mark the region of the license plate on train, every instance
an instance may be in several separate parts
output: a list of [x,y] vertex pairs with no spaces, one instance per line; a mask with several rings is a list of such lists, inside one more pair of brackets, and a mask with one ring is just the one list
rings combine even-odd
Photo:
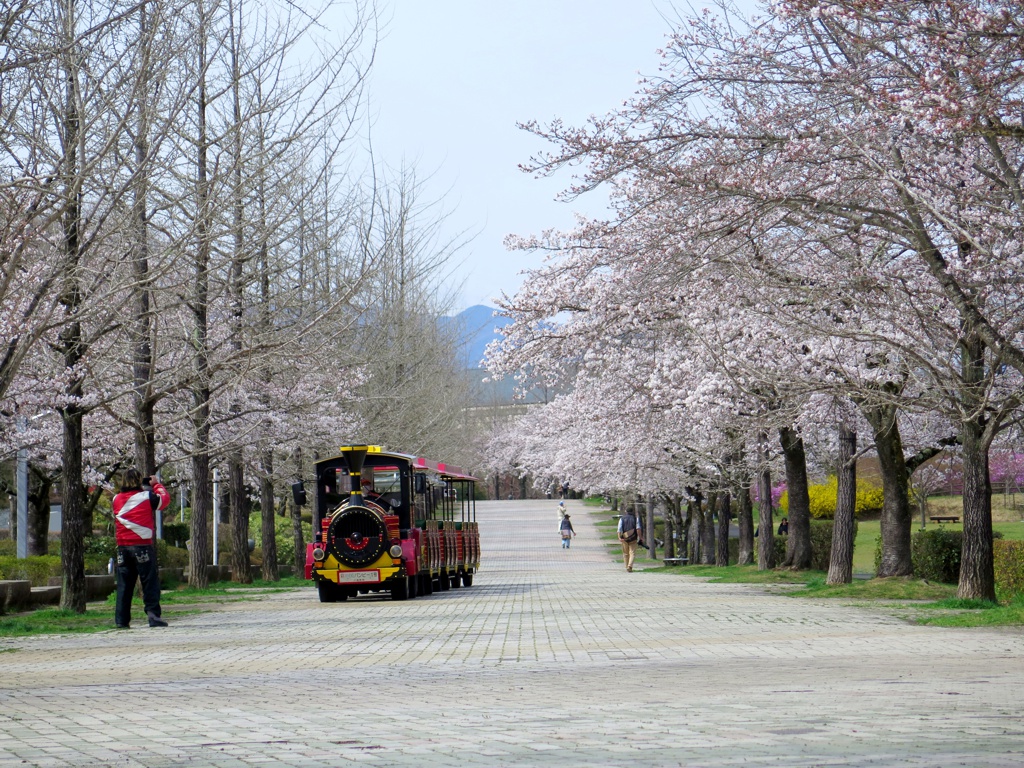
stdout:
[[338,583],[375,583],[379,582],[379,575],[378,571],[357,571],[353,572],[338,572]]

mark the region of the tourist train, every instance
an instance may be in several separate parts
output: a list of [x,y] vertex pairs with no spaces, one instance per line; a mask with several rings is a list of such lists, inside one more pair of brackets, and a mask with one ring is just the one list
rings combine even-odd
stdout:
[[[307,546],[305,577],[315,582],[321,603],[343,601],[361,594],[389,592],[391,599],[402,600],[462,586],[470,587],[480,566],[480,543],[475,504],[475,478],[449,465],[410,455],[389,452],[378,446],[342,446],[340,455],[315,463],[316,484],[312,502],[313,541]],[[301,506],[307,504],[307,492],[301,481],[292,486],[295,502]]]

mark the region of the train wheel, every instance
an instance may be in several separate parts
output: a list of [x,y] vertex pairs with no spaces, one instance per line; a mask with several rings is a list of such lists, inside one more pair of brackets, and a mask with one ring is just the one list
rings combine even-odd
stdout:
[[441,592],[450,590],[450,579],[447,572],[442,572],[438,580],[438,587]]
[[327,602],[332,603],[341,600],[346,600],[349,595],[336,585],[325,581],[317,581],[317,588],[320,602]]
[[420,594],[427,596],[431,595],[433,592],[433,581],[429,573],[420,575]]
[[458,572],[451,574],[450,579],[452,588],[457,588],[461,587],[461,575]]
[[393,583],[390,591],[392,600],[407,600],[409,597],[409,585],[407,577],[402,577],[401,579]]
[[473,574],[467,572],[462,575],[463,586],[467,587],[471,587],[473,582]]
[[419,580],[417,576],[410,577],[407,577],[409,596],[410,599],[416,598],[419,594]]

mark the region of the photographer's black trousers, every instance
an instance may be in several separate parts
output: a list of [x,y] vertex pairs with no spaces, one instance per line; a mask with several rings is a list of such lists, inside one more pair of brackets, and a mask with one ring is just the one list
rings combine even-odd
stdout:
[[155,548],[152,544],[139,546],[118,546],[116,560],[116,591],[115,624],[119,627],[129,627],[131,616],[131,602],[137,579],[141,581],[145,612],[159,617],[161,613],[160,602],[160,586]]

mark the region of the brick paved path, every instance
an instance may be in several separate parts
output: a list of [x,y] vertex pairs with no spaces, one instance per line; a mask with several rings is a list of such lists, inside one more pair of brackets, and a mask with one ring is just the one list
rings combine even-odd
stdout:
[[450,766],[1014,766],[1024,766],[1024,634],[1019,630],[958,630],[917,627],[871,608],[787,598],[744,585],[718,585],[658,573],[625,573],[601,545],[580,503],[568,501],[579,536],[568,551],[558,542],[556,502],[504,502],[479,504],[486,565],[473,586],[402,603],[368,598],[321,606],[311,588],[175,619],[171,628],[0,641],[0,659],[0,768],[11,766]]

